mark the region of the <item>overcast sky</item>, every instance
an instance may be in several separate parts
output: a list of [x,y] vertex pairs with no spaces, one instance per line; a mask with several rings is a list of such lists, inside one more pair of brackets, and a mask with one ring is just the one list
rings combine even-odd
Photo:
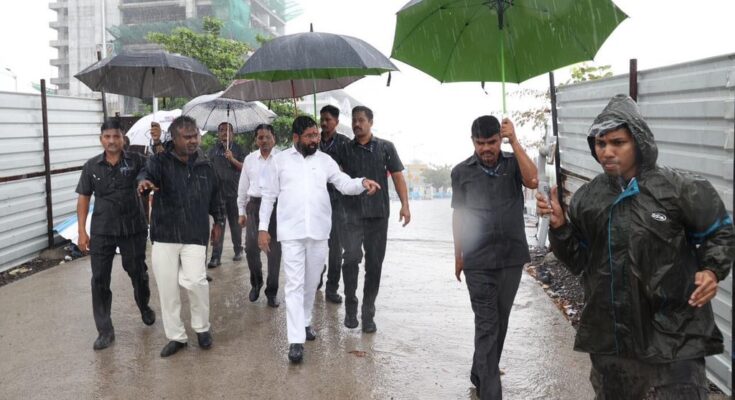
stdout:
[[[486,93],[477,84],[455,83],[442,85],[427,75],[401,62],[393,61],[402,72],[394,73],[390,87],[386,87],[387,76],[366,78],[346,88],[350,94],[375,110],[374,127],[378,134],[394,141],[404,161],[415,159],[436,163],[457,163],[471,154],[472,150],[468,132],[473,118],[500,109],[500,84],[486,84]],[[735,26],[732,19],[735,14],[735,0],[616,0],[615,3],[631,17],[622,23],[608,39],[595,58],[595,64],[611,64],[615,73],[627,73],[629,58],[637,58],[640,70],[735,52]],[[56,57],[56,51],[49,46],[49,40],[55,40],[55,33],[48,25],[56,16],[48,7],[48,1],[32,0],[21,2],[2,1],[0,16],[0,68],[11,68],[18,77],[19,89],[23,90],[41,78],[56,76],[56,70],[49,65],[49,59]],[[391,48],[395,23],[395,13],[405,1],[329,0],[299,0],[304,14],[288,23],[287,33],[307,31],[313,22],[315,30],[359,37],[389,56]],[[549,83],[545,75],[526,82],[520,86],[508,85],[509,92],[524,87],[543,88]],[[523,108],[525,103],[509,98],[508,109]],[[558,81],[568,75],[568,67],[557,71]],[[0,73],[4,88],[8,87],[8,73]]]

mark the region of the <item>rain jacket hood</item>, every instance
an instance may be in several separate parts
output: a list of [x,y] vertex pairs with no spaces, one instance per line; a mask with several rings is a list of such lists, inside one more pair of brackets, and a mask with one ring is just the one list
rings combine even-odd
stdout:
[[595,150],[595,138],[603,135],[609,132],[626,126],[634,138],[638,150],[637,159],[639,166],[639,173],[653,169],[656,165],[658,154],[658,149],[653,134],[641,115],[638,107],[634,100],[627,95],[619,94],[612,98],[601,114],[598,115],[591,126],[587,139],[593,157],[599,162]]
[[642,118],[635,103],[625,95],[615,96],[594,121],[588,139],[594,157],[594,137],[626,125],[631,132],[638,148],[638,175],[621,187],[619,179],[612,179],[603,173],[577,190],[569,203],[567,224],[549,231],[553,251],[572,273],[580,274],[586,303],[582,313],[575,343],[575,350],[591,353],[613,355],[656,363],[698,358],[723,352],[723,336],[715,324],[711,302],[700,308],[689,306],[688,300],[695,288],[695,274],[704,269],[712,270],[720,281],[728,275],[735,253],[735,237],[731,220],[717,192],[709,182],[696,175],[656,165],[657,149],[651,130]]

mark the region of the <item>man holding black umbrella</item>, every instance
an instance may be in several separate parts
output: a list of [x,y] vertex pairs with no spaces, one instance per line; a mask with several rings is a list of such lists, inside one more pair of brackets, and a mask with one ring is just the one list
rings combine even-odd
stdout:
[[152,256],[153,266],[159,293],[164,329],[169,342],[161,351],[161,357],[168,357],[187,346],[187,335],[180,315],[181,307],[179,285],[186,289],[190,303],[191,327],[197,334],[200,349],[209,349],[212,345],[209,317],[209,288],[206,275],[206,245],[209,238],[209,214],[214,218],[216,225],[212,230],[211,241],[218,242],[224,223],[224,213],[218,180],[211,164],[199,151],[200,135],[195,120],[187,116],[179,116],[169,126],[173,144],[162,153],[152,156],[138,176],[138,191],[144,194],[152,190],[156,191],[156,200],[153,204],[151,226]]
[[[245,155],[240,146],[233,141],[233,126],[227,122],[221,122],[218,127],[218,141],[208,153],[208,157],[220,182],[221,196],[225,206],[227,220],[229,224],[234,253],[233,261],[240,261],[242,257],[242,229],[238,222],[238,207],[237,203],[238,185]],[[221,265],[221,256],[223,248],[224,234],[213,245],[211,258],[208,264],[208,268],[215,268]]]

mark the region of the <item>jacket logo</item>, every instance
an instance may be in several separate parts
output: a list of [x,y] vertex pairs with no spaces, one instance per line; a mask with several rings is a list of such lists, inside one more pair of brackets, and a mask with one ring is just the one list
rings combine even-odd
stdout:
[[662,222],[668,221],[667,220],[667,216],[664,214],[656,212],[655,212],[651,214],[651,217],[657,221]]

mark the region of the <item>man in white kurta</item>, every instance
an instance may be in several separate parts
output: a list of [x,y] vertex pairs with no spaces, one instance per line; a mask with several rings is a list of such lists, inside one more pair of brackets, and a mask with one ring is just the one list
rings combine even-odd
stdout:
[[299,116],[293,123],[293,147],[274,156],[273,161],[264,169],[260,180],[262,201],[260,210],[259,247],[264,251],[269,251],[270,237],[268,227],[274,203],[278,200],[277,217],[277,237],[281,244],[283,267],[286,277],[285,294],[289,348],[288,356],[291,362],[298,363],[303,359],[303,345],[306,340],[313,340],[317,337],[311,326],[312,309],[321,271],[328,252],[327,242],[331,228],[331,207],[326,183],[332,183],[336,189],[346,195],[373,194],[381,188],[375,181],[361,178],[352,179],[341,171],[332,158],[318,150],[320,137],[316,122],[308,116]]

